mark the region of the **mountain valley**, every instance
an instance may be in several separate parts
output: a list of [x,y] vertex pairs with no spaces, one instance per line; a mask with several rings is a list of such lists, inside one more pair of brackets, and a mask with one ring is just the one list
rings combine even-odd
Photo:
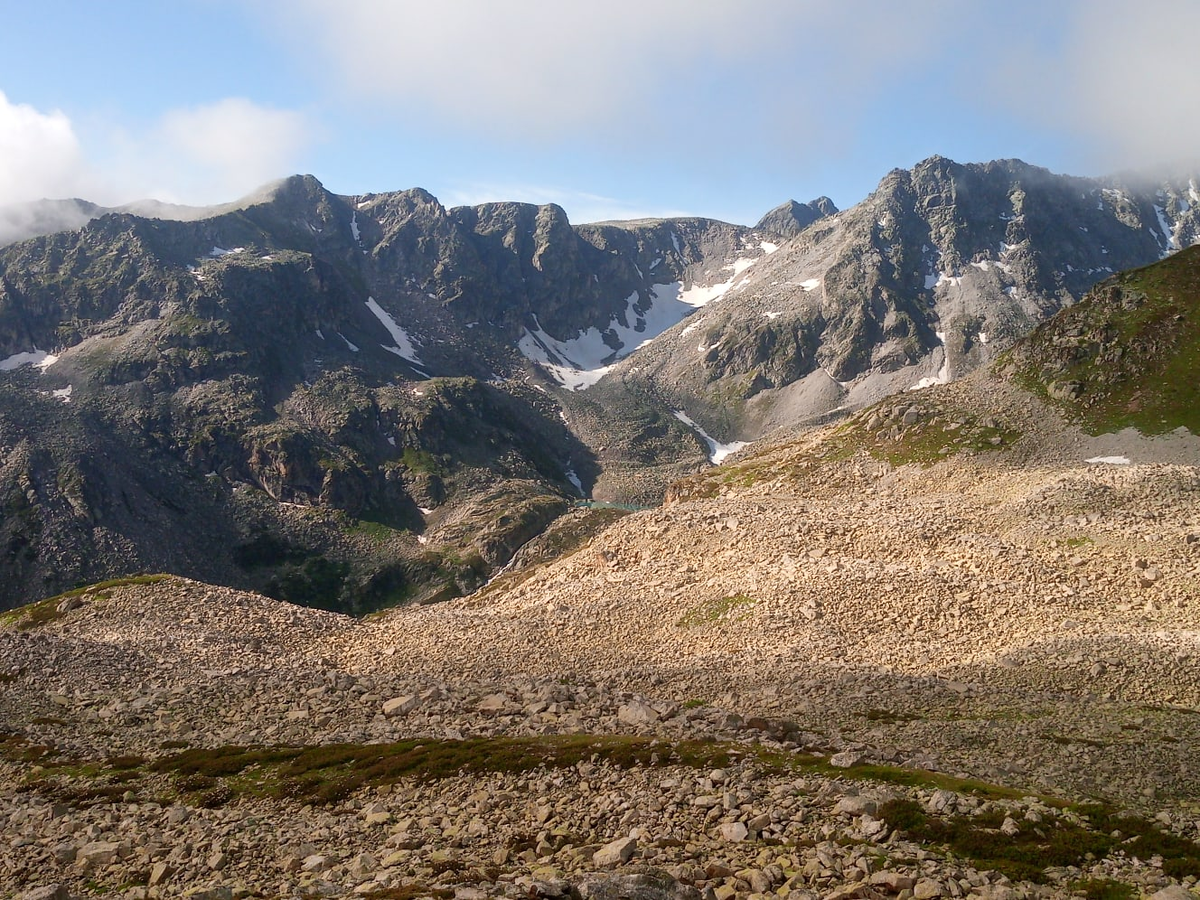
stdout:
[[77,230],[41,236],[0,249],[0,488],[5,508],[0,608],[135,571],[165,571],[328,608],[358,612],[472,592],[581,499],[636,506],[657,506],[667,486],[752,441],[826,420],[912,386],[942,383],[967,375],[1112,271],[1146,264],[1200,237],[1191,177],[1149,184],[1059,177],[1016,161],[963,166],[938,157],[888,175],[867,201],[840,213],[828,199],[782,205],[752,229],[698,218],[571,226],[561,208],[507,203],[447,209],[421,189],[351,198],[332,195],[311,177],[293,177],[225,208],[170,212],[189,221],[107,212]]
[[0,622],[0,895],[23,898],[483,897],[858,900],[1193,897],[1200,882],[1200,641],[1200,454],[1195,401],[1200,227],[1190,178],[1145,185],[1060,177],[1015,161],[963,166],[937,157],[886,177],[866,202],[840,212],[825,198],[773,209],[753,229],[700,219],[570,225],[560,209],[506,203],[447,210],[425,191],[338,198],[309,177],[290,178],[246,205],[188,223],[116,214],[0,249],[0,479],[4,554]]

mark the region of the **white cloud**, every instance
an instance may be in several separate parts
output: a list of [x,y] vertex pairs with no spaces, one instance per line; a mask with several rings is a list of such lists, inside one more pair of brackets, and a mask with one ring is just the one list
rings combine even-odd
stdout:
[[1012,5],[974,9],[976,33],[988,32],[988,40],[981,40],[956,81],[960,94],[1063,148],[1063,163],[1077,172],[1103,173],[1122,168],[1145,169],[1161,162],[1195,162],[1200,148],[1200,120],[1192,112],[1200,107],[1200,68],[1195,61],[1195,35],[1200,29],[1200,5],[1191,0],[1066,0],[1054,4],[1038,0],[1014,0]]
[[1096,163],[1104,167],[1137,166],[1176,160],[1196,160],[1200,146],[1200,119],[1194,113],[1200,106],[1200,66],[1196,64],[1195,37],[1200,31],[1200,5],[1191,0],[1088,0],[1074,4],[1062,54],[1045,59],[1032,72],[1041,75],[1038,95],[1045,99],[1039,110],[1044,120],[1062,116],[1076,131],[1091,139]]
[[314,139],[314,130],[302,113],[261,106],[243,98],[227,98],[207,105],[169,110],[148,127],[134,130],[109,123],[99,128],[78,128],[63,111],[42,112],[28,105],[12,103],[0,92],[0,206],[45,198],[79,197],[109,206],[146,198],[203,205],[233,200],[266,182],[295,172],[298,160]]
[[442,193],[438,200],[446,207],[473,206],[489,202],[518,200],[522,202],[537,204],[556,204],[564,208],[573,224],[614,220],[685,217],[695,213],[669,208],[657,208],[631,201],[560,187],[513,182],[509,183],[473,183],[460,185]]
[[311,142],[313,131],[303,115],[295,111],[266,108],[243,98],[227,98],[208,105],[168,111],[145,142],[141,151],[150,163],[162,187],[153,193],[157,198],[170,193],[194,203],[233,199],[268,181],[293,173],[301,153]]
[[87,181],[82,147],[68,117],[58,110],[44,113],[26,104],[14,104],[0,92],[0,170],[0,205],[40,199],[45,196],[68,197],[77,192]]
[[704,144],[745,134],[746,124],[782,112],[815,125],[818,113],[867,89],[899,60],[927,58],[930,41],[952,29],[953,0],[913,0],[904,4],[872,0],[749,0],[736,4],[706,0],[608,0],[604,3],[563,3],[559,0],[463,0],[438,4],[414,0],[278,0],[276,19],[306,48],[314,44],[332,63],[348,92],[361,98],[391,101],[408,114],[428,116],[495,137],[556,138],[588,135],[636,151],[639,138],[672,130],[680,136],[679,153],[701,152]]

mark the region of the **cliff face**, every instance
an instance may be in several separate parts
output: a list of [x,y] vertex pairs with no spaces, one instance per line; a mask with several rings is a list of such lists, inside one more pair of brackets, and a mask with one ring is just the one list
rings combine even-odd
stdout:
[[[0,250],[0,411],[8,551],[1,603],[9,605],[96,578],[152,567],[272,592],[279,597],[355,609],[469,591],[580,496],[653,505],[669,484],[745,441],[920,385],[949,381],[979,366],[1116,269],[1145,264],[1200,236],[1189,180],[1143,188],[1058,176],[1013,160],[967,167],[938,158],[888,175],[867,201],[840,213],[826,200],[783,204],[752,229],[702,218],[571,225],[560,207],[507,203],[447,209],[423,190],[340,198],[306,175],[285,179],[253,199],[181,222],[117,212]],[[191,546],[197,523],[212,542]]]
[[817,418],[837,407],[856,407],[912,386],[949,381],[982,365],[1045,318],[1080,299],[1092,285],[1116,271],[1147,264],[1200,239],[1200,219],[1190,200],[1191,178],[1144,186],[1060,176],[1015,160],[964,166],[936,156],[913,169],[892,171],[864,203],[817,221],[752,266],[723,299],[656,343],[636,359],[640,373],[713,434],[724,439],[755,437],[777,427]]

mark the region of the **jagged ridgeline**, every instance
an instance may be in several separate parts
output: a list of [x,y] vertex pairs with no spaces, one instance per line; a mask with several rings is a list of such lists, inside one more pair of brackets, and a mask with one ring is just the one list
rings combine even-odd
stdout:
[[[293,602],[356,612],[471,593],[539,534],[539,547],[566,552],[611,518],[612,510],[567,512],[582,498],[645,506],[659,502],[666,487],[747,441],[909,388],[964,375],[1115,270],[1146,264],[1200,236],[1191,179],[1139,185],[1061,177],[1015,161],[967,167],[938,158],[887,176],[867,201],[841,213],[825,198],[779,206],[752,228],[698,218],[572,225],[559,207],[504,203],[447,209],[422,189],[342,198],[309,177],[291,177],[240,202],[204,211],[148,206],[110,212],[79,201],[66,206],[84,227],[38,236],[0,248],[0,608],[138,571],[164,571],[266,593]],[[62,208],[21,219],[44,231]]]
[[[351,199],[328,194],[314,179],[296,177],[237,210],[187,223],[108,213],[77,231],[54,233],[7,247],[0,256],[0,444],[3,449],[2,606],[9,606],[86,582],[138,570],[164,570],[255,589],[298,603],[358,611],[469,593],[588,491],[600,472],[596,454],[567,426],[561,408],[535,374],[517,342],[573,334],[626,315],[654,277],[674,284],[716,244],[736,245],[745,229],[702,220],[572,229],[561,209],[506,203],[447,211],[423,190]],[[673,419],[675,439],[698,465],[704,459],[687,429]],[[570,533],[588,529],[573,519]]]

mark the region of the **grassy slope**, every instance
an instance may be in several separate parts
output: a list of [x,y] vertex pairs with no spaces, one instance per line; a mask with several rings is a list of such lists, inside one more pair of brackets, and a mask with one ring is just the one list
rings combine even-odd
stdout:
[[1094,289],[1084,300],[1044,323],[1000,361],[1000,368],[1022,386],[1066,408],[1093,434],[1133,427],[1147,434],[1162,434],[1182,427],[1200,435],[1200,307],[1200,247],[1191,247],[1150,266],[1117,275]]

